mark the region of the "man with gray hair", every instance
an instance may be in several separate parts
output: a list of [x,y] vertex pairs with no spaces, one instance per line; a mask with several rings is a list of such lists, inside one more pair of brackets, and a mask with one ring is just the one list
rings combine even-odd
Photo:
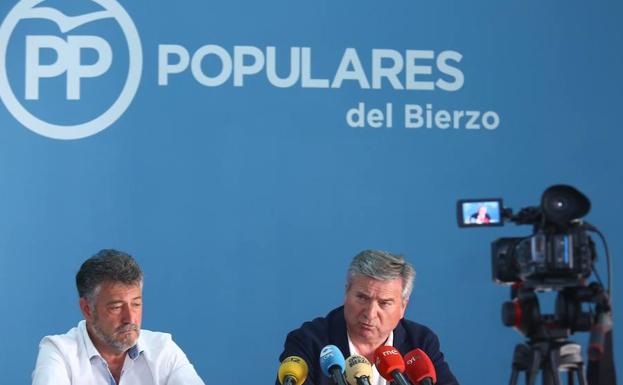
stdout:
[[83,263],[76,277],[80,309],[85,319],[66,334],[47,336],[42,339],[35,368],[32,375],[32,385],[115,385],[121,382],[125,385],[205,385],[183,352],[173,341],[170,334],[141,330],[143,273],[134,259],[124,252],[109,249],[101,251]]
[[[348,269],[344,302],[343,306],[333,310],[325,316],[306,322],[299,328],[289,333],[286,339],[280,361],[291,356],[300,356],[309,365],[309,374],[305,385],[330,385],[333,381],[322,373],[319,362],[320,350],[327,345],[336,345],[346,357],[356,354],[366,357],[370,362],[374,362],[374,353],[377,348],[384,345],[393,346],[403,355],[416,348],[423,349],[431,359],[437,372],[437,385],[459,385],[440,351],[438,337],[427,327],[403,318],[413,286],[415,270],[403,257],[379,250],[365,250],[354,257]],[[379,376],[378,371],[374,368],[370,385],[388,385],[387,381]]]

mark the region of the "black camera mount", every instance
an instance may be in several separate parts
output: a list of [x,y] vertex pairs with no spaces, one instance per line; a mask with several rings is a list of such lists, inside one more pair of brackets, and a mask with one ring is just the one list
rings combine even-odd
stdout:
[[[555,315],[541,315],[538,298],[534,288],[526,288],[518,284],[512,286],[511,291],[512,301],[505,302],[502,306],[502,321],[507,326],[511,326],[527,338],[527,342],[516,345],[513,355],[510,385],[516,385],[520,372],[525,372],[526,384],[533,385],[541,370],[543,385],[561,385],[559,373],[566,371],[568,375],[568,383],[573,385],[573,378],[576,377],[580,385],[588,385],[584,370],[584,362],[580,345],[567,339],[570,334],[577,331],[591,331],[591,343],[589,347],[589,357],[597,358],[604,353],[604,325],[600,325],[603,316],[610,313],[610,300],[600,283],[594,282],[587,286],[567,287],[557,293]],[[594,316],[590,313],[582,311],[582,303],[595,305],[596,312]]]

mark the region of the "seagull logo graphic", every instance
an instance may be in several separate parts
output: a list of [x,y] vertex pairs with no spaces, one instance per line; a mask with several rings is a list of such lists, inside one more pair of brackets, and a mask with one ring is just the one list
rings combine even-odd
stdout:
[[[22,0],[17,3],[7,16],[0,27],[0,97],[11,114],[27,128],[41,135],[56,139],[80,139],[96,134],[113,124],[126,110],[131,103],[139,86],[142,69],[142,49],[138,33],[133,22],[125,10],[114,0],[85,0],[84,4],[96,4],[100,10],[79,15],[70,16],[62,11],[42,4],[46,0]],[[120,28],[127,43],[127,77],[118,98],[94,118],[77,123],[67,124],[52,123],[30,111],[26,107],[41,100],[41,84],[64,76],[66,89],[65,101],[82,101],[82,84],[110,73],[115,57],[113,50],[109,42],[101,36],[89,34],[79,34],[75,30],[93,23],[109,20],[116,21]],[[38,21],[48,24],[46,31],[49,31],[49,21],[56,27],[60,34],[27,34],[24,39],[25,45],[24,82],[8,77],[7,68],[8,49],[12,34],[23,20]],[[12,84],[24,84],[24,94],[21,102],[12,88]],[[85,65],[83,58],[87,53],[92,55]],[[53,51],[55,60],[51,62],[49,53]]]
[[53,8],[45,7],[39,7],[37,8],[30,8],[20,19],[47,19],[55,22],[58,26],[61,32],[66,33],[82,25],[98,20],[106,18],[115,18],[111,11],[98,11],[83,15],[75,16],[71,17],[66,15],[60,11]]

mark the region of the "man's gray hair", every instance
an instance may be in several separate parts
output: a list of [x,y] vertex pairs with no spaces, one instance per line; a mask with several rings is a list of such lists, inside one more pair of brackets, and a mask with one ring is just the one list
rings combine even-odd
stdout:
[[76,284],[78,291],[79,297],[85,298],[92,306],[97,296],[103,282],[111,282],[122,283],[128,285],[137,285],[142,286],[143,278],[143,273],[139,266],[132,256],[124,252],[112,249],[104,249],[85,261],[82,265],[76,276]]
[[377,250],[365,250],[356,255],[353,259],[349,267],[347,274],[347,282],[346,289],[349,289],[353,278],[361,275],[381,281],[386,281],[401,278],[403,284],[402,299],[406,301],[410,297],[416,272],[412,265],[405,260],[403,256],[399,255],[395,255],[385,251]]

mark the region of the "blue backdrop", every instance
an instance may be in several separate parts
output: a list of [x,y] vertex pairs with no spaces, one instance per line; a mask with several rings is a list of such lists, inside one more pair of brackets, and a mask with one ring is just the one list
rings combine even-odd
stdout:
[[[455,203],[459,198],[502,197],[512,209],[538,204],[543,189],[558,182],[574,185],[589,197],[594,205],[587,219],[606,234],[614,261],[614,277],[620,277],[622,196],[620,103],[623,99],[623,5],[618,1],[587,2],[547,1],[396,1],[387,3],[354,1],[272,2],[235,1],[120,2],[129,17],[124,19],[113,1],[33,2],[1,1],[0,43],[4,81],[0,111],[0,369],[3,384],[28,384],[42,336],[65,332],[81,319],[73,278],[81,262],[101,248],[115,247],[133,254],[145,270],[144,328],[171,332],[208,385],[270,384],[274,379],[286,332],[342,303],[347,262],[361,249],[376,248],[404,254],[419,272],[406,317],[434,328],[453,371],[462,384],[498,384],[508,381],[513,347],[524,338],[500,322],[500,305],[509,297],[508,288],[491,283],[490,242],[498,237],[530,233],[529,226],[462,230],[456,226]],[[74,129],[60,127],[92,122],[112,105],[126,83],[134,59],[141,78],[116,117],[98,127],[76,131],[82,139],[55,139]],[[69,17],[111,8],[113,16],[63,32],[49,19],[24,16],[30,6],[57,8]],[[107,44],[81,50],[81,61],[70,66],[70,35],[100,36]],[[267,76],[269,47],[275,47],[277,75],[286,79],[293,61],[300,72],[289,87],[277,87]],[[39,51],[27,44],[28,36],[57,36],[67,42],[50,49],[48,38]],[[26,121],[9,99],[14,99],[40,121],[55,124],[56,128]],[[615,323],[623,318],[620,284],[614,283]],[[68,98],[69,81],[79,68],[80,98]],[[480,117],[470,125],[466,119],[448,120],[455,111],[477,111]],[[424,117],[428,104],[432,112],[447,110],[418,128],[417,106]],[[623,368],[622,333],[615,329],[616,365]],[[132,45],[127,20],[131,20],[141,40],[139,49]],[[39,96],[27,98],[28,81],[39,86]],[[598,267],[605,277],[604,249],[599,248]],[[106,47],[115,55],[110,65],[105,67]],[[543,312],[553,312],[552,301],[544,301]],[[575,336],[586,347],[588,333]],[[387,104],[391,106],[392,124],[388,127]],[[98,63],[108,71],[97,76]]]

